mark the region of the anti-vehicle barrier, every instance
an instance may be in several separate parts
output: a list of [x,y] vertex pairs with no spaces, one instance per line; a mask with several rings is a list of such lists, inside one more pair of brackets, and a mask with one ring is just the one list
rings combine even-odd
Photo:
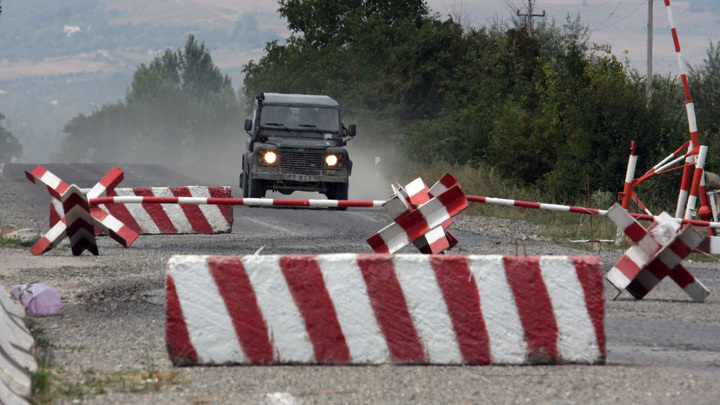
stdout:
[[166,279],[166,339],[170,359],[177,365],[274,364],[540,364],[573,363],[596,364],[605,362],[604,305],[602,270],[599,258],[592,256],[564,257],[528,257],[437,255],[334,254],[330,255],[244,256],[173,256],[168,263]]
[[0,402],[4,405],[27,405],[31,392],[31,379],[28,371],[33,372],[37,370],[37,362],[32,354],[35,344],[34,339],[24,323],[25,311],[22,305],[12,300],[10,296],[3,286],[0,286]]

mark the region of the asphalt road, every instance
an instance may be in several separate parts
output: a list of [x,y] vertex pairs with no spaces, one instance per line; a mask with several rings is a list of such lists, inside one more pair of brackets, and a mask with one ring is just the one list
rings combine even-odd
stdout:
[[[18,283],[45,282],[59,290],[66,304],[59,315],[36,319],[54,346],[47,351],[68,394],[59,394],[53,403],[124,404],[298,404],[317,403],[384,404],[407,403],[679,403],[714,404],[720,400],[720,315],[717,296],[720,286],[717,262],[686,263],[689,270],[709,287],[712,293],[705,303],[693,303],[672,281],[666,280],[644,300],[637,301],[625,295],[614,301],[615,289],[606,285],[606,307],[607,365],[597,366],[349,366],[262,366],[173,368],[165,350],[164,276],[166,259],[175,254],[251,254],[262,248],[262,254],[371,252],[364,239],[387,224],[390,219],[379,211],[354,209],[342,212],[317,209],[289,209],[236,207],[232,234],[142,236],[127,250],[108,238],[100,238],[100,255],[73,257],[66,245],[37,258],[24,249],[0,248],[0,284],[7,289]],[[453,252],[465,254],[499,254],[558,255],[589,254],[534,238],[532,224],[460,215],[454,227],[461,244]],[[34,165],[5,164],[0,172],[0,223],[47,230],[48,196],[25,178],[23,170],[32,170]],[[233,171],[126,164],[124,186],[232,185],[234,195],[241,195],[236,188],[237,176]],[[82,187],[90,187],[113,165],[46,165],[58,177]],[[620,257],[621,252],[603,248],[598,254],[603,258],[605,272]]]

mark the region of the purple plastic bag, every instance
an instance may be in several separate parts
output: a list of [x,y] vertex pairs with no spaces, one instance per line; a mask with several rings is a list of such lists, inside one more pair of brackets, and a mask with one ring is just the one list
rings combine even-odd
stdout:
[[63,305],[60,295],[55,289],[48,285],[43,283],[17,285],[11,286],[11,293],[14,298],[22,303],[28,313],[35,315],[39,315],[43,316],[57,314]]

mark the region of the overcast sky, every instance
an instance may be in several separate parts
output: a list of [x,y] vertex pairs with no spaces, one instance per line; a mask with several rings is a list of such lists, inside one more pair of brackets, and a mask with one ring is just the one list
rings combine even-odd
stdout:
[[[553,19],[560,25],[569,13],[573,17],[579,15],[584,25],[591,29],[591,42],[611,45],[614,54],[621,58],[628,57],[632,66],[642,75],[646,74],[648,5],[648,0],[536,0],[534,14],[540,14],[545,11],[546,18]],[[720,39],[720,17],[705,13],[693,13],[688,10],[689,1],[671,1],[671,8],[679,38],[683,59],[694,66],[701,64],[706,55],[706,51],[711,40],[716,45]],[[472,26],[483,26],[491,24],[495,20],[508,21],[517,8],[527,5],[527,0],[427,0],[428,7],[442,15],[464,15]],[[653,73],[678,75],[679,71],[678,63],[673,44],[664,0],[654,0],[653,15],[654,26],[653,33]]]

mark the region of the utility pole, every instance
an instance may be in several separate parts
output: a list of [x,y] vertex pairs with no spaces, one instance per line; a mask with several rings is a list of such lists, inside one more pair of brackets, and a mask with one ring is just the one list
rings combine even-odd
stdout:
[[647,65],[646,90],[648,103],[649,103],[652,95],[652,90],[653,72],[652,68],[653,62],[652,63],[653,55],[652,57],[653,34],[653,0],[648,0],[648,13],[647,36]]
[[518,8],[516,13],[518,17],[526,17],[526,26],[529,31],[533,31],[533,27],[532,18],[535,17],[545,17],[545,10],[543,10],[542,14],[534,14],[533,11],[534,4],[534,0],[528,0],[527,14],[522,14]]

